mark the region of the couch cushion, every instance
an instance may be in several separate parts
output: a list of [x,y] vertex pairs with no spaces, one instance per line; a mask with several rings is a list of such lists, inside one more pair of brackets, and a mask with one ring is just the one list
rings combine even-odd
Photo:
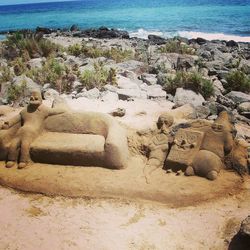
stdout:
[[99,135],[85,134],[72,134],[68,133],[46,132],[41,135],[32,143],[31,148],[31,159],[35,162],[69,165],[79,165],[90,166],[90,165],[101,166],[103,163],[104,151],[105,138]]

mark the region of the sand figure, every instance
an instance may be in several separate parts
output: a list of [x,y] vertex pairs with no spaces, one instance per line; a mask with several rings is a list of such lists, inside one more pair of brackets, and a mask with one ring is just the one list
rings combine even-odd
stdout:
[[215,180],[217,177],[220,171],[223,167],[224,158],[233,150],[234,140],[233,136],[235,132],[235,128],[231,122],[229,116],[227,112],[223,111],[219,115],[218,117],[211,126],[211,127],[206,130],[200,150],[194,158],[192,164],[188,166],[185,172],[186,176],[195,175],[205,177],[210,180]]
[[[30,101],[27,107],[22,110],[19,115],[9,120],[4,122],[2,129],[8,129],[16,124],[21,122],[21,126],[18,130],[9,148],[6,166],[8,168],[14,167],[17,163],[18,159],[19,158],[18,168],[25,168],[30,158],[29,153],[30,145],[38,135],[42,132],[44,119],[49,116],[59,114],[64,112],[61,108],[61,110],[56,109],[48,108],[42,104],[42,99],[40,91],[33,91],[30,97]],[[19,157],[20,152],[20,159]]]
[[158,118],[157,125],[158,130],[157,133],[152,139],[148,146],[149,152],[149,158],[145,169],[146,171],[145,176],[148,183],[148,180],[147,178],[152,172],[158,168],[163,167],[164,165],[165,160],[169,151],[169,144],[172,140],[171,136],[169,132],[169,127],[171,127],[173,123],[174,119],[173,118],[170,114],[166,113],[164,113]]

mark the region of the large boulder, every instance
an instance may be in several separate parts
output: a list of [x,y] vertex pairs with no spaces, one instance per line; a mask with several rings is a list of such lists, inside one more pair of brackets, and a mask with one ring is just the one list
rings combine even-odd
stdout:
[[173,69],[176,69],[177,67],[177,63],[179,56],[179,54],[175,53],[165,53],[163,54],[156,54],[151,57],[150,60],[149,65],[150,63],[150,71],[154,73],[163,72],[167,72]]
[[43,64],[46,60],[46,58],[34,58],[30,60],[29,60],[27,64],[28,64],[31,69],[41,69],[43,65]]
[[199,93],[198,94],[191,90],[181,88],[177,88],[174,98],[174,102],[177,107],[187,104],[191,104],[195,107],[202,105],[205,100],[203,96]]
[[118,88],[123,89],[133,89],[137,90],[139,89],[139,85],[138,85],[137,81],[133,80],[130,79],[120,75],[118,76],[117,77],[117,84]]
[[43,94],[44,99],[47,100],[53,100],[59,97],[59,92],[54,89],[50,88],[48,88]]
[[22,91],[24,96],[28,96],[30,95],[32,91],[36,90],[40,90],[42,88],[30,78],[24,75],[22,75],[14,78],[11,85],[16,86],[23,90]]
[[227,97],[234,101],[237,105],[238,104],[245,102],[250,102],[250,95],[248,94],[243,93],[243,92],[236,91],[232,91],[230,92],[225,96]]
[[145,64],[142,62],[134,60],[129,60],[124,62],[118,63],[116,65],[117,67],[122,69],[123,71],[127,70],[128,71],[132,71],[137,74],[141,74],[141,73],[145,72]]

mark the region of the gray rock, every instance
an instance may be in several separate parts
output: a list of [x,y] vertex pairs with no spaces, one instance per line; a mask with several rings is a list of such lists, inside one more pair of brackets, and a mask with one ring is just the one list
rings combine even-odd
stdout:
[[239,233],[240,233],[240,235],[248,238],[249,240],[250,238],[250,216],[247,217],[247,218],[242,221]]
[[140,89],[120,89],[117,91],[119,99],[123,100],[127,100],[136,98],[143,99],[147,99],[147,92],[139,90]]
[[44,99],[47,100],[53,100],[59,97],[59,92],[54,89],[50,88],[46,90],[43,94]]
[[234,109],[234,108],[236,105],[236,103],[231,99],[226,96],[221,95],[217,95],[217,102],[223,105],[232,109]]
[[144,63],[139,61],[134,60],[130,60],[128,61],[127,61],[116,64],[118,67],[123,69],[124,70],[132,71],[137,74],[140,74],[144,72],[145,71],[145,67]]
[[73,56],[71,55],[67,55],[67,60],[66,58],[65,64],[72,67],[76,65],[80,67],[81,66],[85,63],[84,62],[80,57]]
[[223,85],[220,80],[217,80],[213,81],[214,91],[215,89],[215,94],[216,96],[218,92],[219,95],[221,93],[225,93],[225,89],[224,89]]
[[85,97],[89,99],[98,99],[100,96],[100,91],[96,88],[92,88],[94,89],[91,89],[83,93],[82,92],[82,97]]
[[187,70],[194,67],[195,62],[199,59],[198,58],[197,56],[185,55],[179,55],[177,62],[177,70]]
[[49,83],[47,83],[43,85],[42,90],[44,91],[50,88],[51,86],[51,84]]
[[209,107],[205,106],[197,106],[196,108],[195,106],[196,118],[202,119],[206,119],[210,114],[210,110]]
[[204,97],[200,94],[196,94],[195,92],[191,90],[187,90],[182,88],[177,88],[174,99],[174,102],[177,107],[187,104],[192,104],[194,107],[201,106],[205,101]]
[[239,68],[240,69],[246,73],[246,74],[250,74],[250,60],[247,60],[243,59],[240,61]]
[[107,84],[102,88],[105,90],[112,92],[117,92],[118,88],[112,85],[108,84]]
[[105,102],[114,102],[118,101],[119,98],[117,93],[109,91],[106,91],[102,93],[102,95],[101,100]]
[[239,105],[237,109],[238,110],[240,114],[244,112],[250,112],[250,102],[246,102],[239,104]]
[[29,60],[27,64],[33,69],[36,68],[41,69],[43,65],[43,64],[46,60],[46,58],[36,58]]
[[157,76],[154,74],[149,74],[145,73],[141,75],[141,77],[142,81],[149,85],[153,85],[157,83]]
[[149,63],[150,67],[150,71],[154,73],[158,73],[161,72],[165,73],[171,70],[172,69],[176,69],[177,67],[177,61],[179,57],[179,54],[175,53],[168,53],[164,54],[156,54],[151,58]]
[[41,90],[41,87],[30,78],[24,75],[20,75],[22,76],[18,76],[13,79],[12,84],[13,86],[17,86],[23,89],[23,94],[25,97],[30,95],[32,91],[37,90]]
[[239,104],[245,102],[250,102],[250,95],[248,94],[246,94],[242,92],[234,91],[229,92],[226,96],[227,97],[233,101],[234,101],[235,104]]
[[132,89],[139,90],[138,82],[130,79],[120,75],[118,76],[117,77],[117,82],[118,88],[123,89]]
[[162,87],[160,85],[156,84],[154,85],[148,86],[147,89],[147,95],[149,99],[166,99],[166,92],[162,90]]

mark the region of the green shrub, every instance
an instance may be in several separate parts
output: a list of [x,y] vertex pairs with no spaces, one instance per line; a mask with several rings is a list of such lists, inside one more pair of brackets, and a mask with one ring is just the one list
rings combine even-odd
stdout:
[[2,83],[6,82],[11,81],[14,75],[13,74],[10,70],[10,67],[6,66],[2,66],[1,68],[0,66],[0,72],[1,74],[0,79],[0,83]]
[[201,93],[205,98],[207,98],[214,94],[214,90],[213,85],[211,81],[202,77],[198,72],[193,72],[177,71],[176,75],[174,77],[170,77],[165,80],[165,83],[163,87],[165,91],[174,95],[176,91],[176,89],[181,87],[183,88],[192,90],[197,93]]
[[21,86],[14,85],[10,85],[8,88],[7,93],[7,101],[9,102],[13,102],[17,101],[20,97],[24,95],[24,91],[26,87],[26,83],[27,84],[25,80],[24,80],[21,85]]
[[68,48],[69,55],[70,54],[76,56],[78,56],[82,54],[83,53],[82,46],[79,44],[73,44],[75,45],[70,45]]
[[106,49],[100,48],[94,45],[91,46],[84,42],[83,41],[82,45],[78,44],[72,45],[68,47],[68,53],[73,55],[76,56],[83,55],[87,57],[92,58],[104,57],[115,60],[116,62],[120,62],[134,58],[134,54],[132,50],[128,50],[126,49],[124,50],[120,48],[116,48]]
[[170,53],[187,54],[191,54],[191,55],[195,54],[195,50],[191,47],[184,43],[176,39],[170,39],[172,40],[168,40],[167,42],[164,46],[160,47],[160,52],[163,53]]
[[6,41],[5,42],[6,47],[7,45],[7,49],[11,50],[15,49],[18,51],[18,55],[21,56],[24,54],[28,55],[31,59],[38,56],[42,56],[47,57],[56,52],[60,49],[60,46],[55,44],[48,40],[44,38],[39,34],[31,33],[23,33],[17,32],[8,36]]
[[226,78],[227,82],[227,84],[225,87],[228,92],[233,91],[239,91],[243,92],[248,93],[250,92],[250,77],[243,72],[244,71],[237,70],[236,71],[232,71],[228,74]]
[[114,84],[116,83],[116,74],[115,70],[111,68],[110,70],[105,69],[103,64],[98,62],[94,64],[94,70],[85,70],[80,77],[80,79],[84,87],[85,87],[88,89],[94,88],[95,87],[99,89],[103,86],[107,84],[107,83]]

